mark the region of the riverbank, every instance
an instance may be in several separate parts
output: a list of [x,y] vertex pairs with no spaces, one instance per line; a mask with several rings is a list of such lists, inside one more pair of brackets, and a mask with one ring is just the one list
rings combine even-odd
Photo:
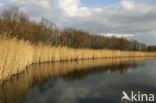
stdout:
[[129,51],[109,50],[102,50],[82,49],[76,49],[65,47],[52,47],[48,45],[45,45],[41,44],[37,46],[32,45],[32,44],[27,41],[19,40],[15,39],[3,38],[4,39],[0,39],[0,81],[6,80],[10,78],[13,75],[20,73],[26,69],[26,67],[34,63],[48,62],[65,61],[81,60],[86,59],[106,58],[121,58],[140,57],[152,57],[156,56],[156,53],[150,52],[135,52]]

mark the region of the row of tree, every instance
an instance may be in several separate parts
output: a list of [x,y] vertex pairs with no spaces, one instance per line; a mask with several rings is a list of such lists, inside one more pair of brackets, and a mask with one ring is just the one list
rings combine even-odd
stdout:
[[49,44],[53,46],[66,46],[74,48],[82,48],[101,49],[105,49],[122,50],[141,51],[156,51],[156,46],[146,46],[146,45],[135,40],[132,40],[130,41],[124,38],[109,37],[97,35],[95,34],[91,34],[87,32],[80,30],[73,29],[71,28],[67,28],[63,30],[59,30],[56,26],[55,24],[44,18],[41,19],[40,22],[31,21],[22,11],[21,13],[17,7],[15,7],[3,11],[3,12],[0,17],[0,35],[4,32],[9,32],[9,36],[19,38],[17,39],[21,39],[28,40],[34,44],[37,44],[41,42],[44,43]]

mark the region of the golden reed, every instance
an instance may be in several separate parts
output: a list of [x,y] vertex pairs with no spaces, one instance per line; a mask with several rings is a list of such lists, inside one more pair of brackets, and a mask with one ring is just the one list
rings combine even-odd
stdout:
[[47,45],[43,45],[35,46],[30,43],[27,41],[22,40],[18,40],[15,38],[12,39],[3,37],[4,38],[0,38],[0,81],[2,81],[8,79],[13,75],[20,73],[26,69],[26,67],[30,65],[30,64],[43,62],[60,61],[65,61],[80,60],[87,59],[106,58],[114,58],[133,57],[152,57],[156,56],[156,53],[152,52],[135,52],[129,51],[109,50],[101,50],[81,49],[74,49],[66,47],[52,47]]

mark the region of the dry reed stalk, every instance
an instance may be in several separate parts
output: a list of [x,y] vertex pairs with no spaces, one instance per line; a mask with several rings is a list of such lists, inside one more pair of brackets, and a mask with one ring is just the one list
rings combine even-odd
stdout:
[[0,38],[0,81],[7,79],[12,76],[25,70],[26,67],[33,63],[47,62],[56,61],[64,61],[88,59],[97,58],[110,58],[137,57],[152,57],[156,56],[156,53],[152,52],[136,52],[128,51],[110,50],[101,50],[83,49],[76,49],[65,47],[53,47],[46,45],[41,44],[37,46],[34,46],[27,41],[20,40],[14,39],[16,38],[11,39],[7,38]]

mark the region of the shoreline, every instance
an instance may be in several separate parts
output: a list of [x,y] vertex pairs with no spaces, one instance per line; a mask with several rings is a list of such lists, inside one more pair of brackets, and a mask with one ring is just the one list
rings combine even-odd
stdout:
[[[84,68],[90,67],[97,65],[107,65],[107,64],[109,65],[114,63],[115,64],[127,62],[136,61],[151,60],[156,60],[155,57],[132,57],[128,58],[106,58],[90,59],[77,60],[69,61],[63,61],[51,62],[35,63],[30,65],[25,68],[25,70],[19,73],[13,75],[9,78],[0,82],[0,86],[4,87],[2,86],[4,85],[8,82],[17,77],[21,77],[19,76],[23,74],[27,71],[36,71],[34,70],[30,70],[28,69],[32,69],[33,66],[40,65],[44,65],[48,64],[56,66],[57,64],[61,64],[65,65],[66,63],[68,64],[77,62],[78,63],[77,66],[80,62],[80,64],[83,62],[93,62],[93,63],[92,65],[88,65],[88,66]],[[97,64],[95,63],[98,61],[103,61],[105,62],[101,62]],[[70,68],[69,71],[71,71]],[[55,70],[54,72],[56,72]]]
[[84,49],[77,49],[65,47],[54,47],[47,45],[41,45],[35,46],[30,43],[27,41],[20,40],[14,39],[9,39],[5,38],[7,39],[0,39],[0,63],[0,81],[2,82],[9,79],[10,78],[14,75],[20,74],[20,73],[25,71],[30,65],[38,63],[54,62],[69,61],[85,60],[92,59],[97,59],[120,58],[127,58],[146,57],[144,58],[152,57],[156,57],[156,53],[155,52],[151,52],[131,51],[127,51],[113,50],[109,50],[101,49],[103,50]]

